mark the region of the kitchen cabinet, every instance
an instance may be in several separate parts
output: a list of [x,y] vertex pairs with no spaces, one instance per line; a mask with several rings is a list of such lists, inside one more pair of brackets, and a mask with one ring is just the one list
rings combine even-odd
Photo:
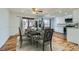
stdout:
[[70,27],[68,28],[67,29],[67,40],[73,43],[79,44],[79,28],[77,28],[71,27],[73,28]]

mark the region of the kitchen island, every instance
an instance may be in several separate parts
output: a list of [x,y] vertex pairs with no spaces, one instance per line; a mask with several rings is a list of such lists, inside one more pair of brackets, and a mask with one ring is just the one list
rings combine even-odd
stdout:
[[79,45],[79,28],[71,27],[67,27],[67,40],[70,42],[75,43]]

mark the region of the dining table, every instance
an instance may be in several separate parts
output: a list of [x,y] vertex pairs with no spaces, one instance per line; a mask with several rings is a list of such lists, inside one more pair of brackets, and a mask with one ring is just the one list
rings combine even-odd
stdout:
[[39,41],[37,40],[42,40],[42,39],[44,36],[44,30],[34,30],[28,29],[30,30],[27,30],[26,29],[25,34],[31,38],[31,42],[33,46],[33,43]]

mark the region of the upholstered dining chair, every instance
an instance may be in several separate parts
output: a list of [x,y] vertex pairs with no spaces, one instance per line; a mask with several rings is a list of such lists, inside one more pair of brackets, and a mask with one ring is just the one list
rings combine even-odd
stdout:
[[51,29],[44,29],[44,35],[43,39],[38,40],[39,44],[41,41],[42,45],[43,51],[45,50],[45,43],[48,42],[49,42],[50,46],[50,50],[52,51],[52,41],[53,31],[55,30]]
[[29,40],[30,39],[29,36],[28,38],[26,34],[22,34],[21,28],[19,26],[19,37],[20,49],[22,46],[23,40]]

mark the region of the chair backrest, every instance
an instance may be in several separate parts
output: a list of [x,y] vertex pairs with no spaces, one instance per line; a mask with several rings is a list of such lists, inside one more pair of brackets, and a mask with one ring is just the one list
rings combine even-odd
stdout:
[[22,39],[22,35],[20,27],[19,26],[19,31],[20,39]]
[[44,41],[48,41],[52,40],[53,33],[53,29],[44,29]]

